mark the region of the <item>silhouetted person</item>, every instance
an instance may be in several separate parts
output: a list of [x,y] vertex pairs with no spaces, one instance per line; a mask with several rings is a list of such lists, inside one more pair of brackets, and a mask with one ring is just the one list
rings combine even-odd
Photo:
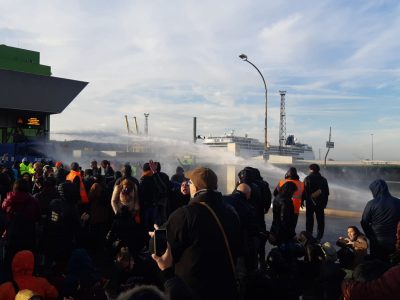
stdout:
[[384,180],[379,179],[372,182],[369,187],[373,195],[374,199],[368,202],[364,210],[361,222],[361,225],[366,235],[370,242],[370,253],[372,257],[387,260],[390,253],[394,252],[396,239],[396,228],[397,224],[400,220],[400,199],[393,197],[390,193],[387,185]]
[[[168,240],[175,265],[175,272],[194,293],[199,295],[199,299],[234,299],[237,295],[236,281],[233,268],[236,264],[236,259],[241,246],[240,223],[238,216],[232,208],[224,203],[222,196],[217,190],[218,180],[216,174],[209,168],[200,167],[185,173],[190,180],[190,188],[191,200],[188,205],[177,209],[170,217],[166,225]],[[226,240],[223,232],[225,232]]]
[[274,196],[278,195],[279,192],[281,188],[286,182],[290,181],[296,184],[297,188],[294,194],[293,193],[292,201],[294,206],[295,220],[295,225],[297,225],[298,218],[300,211],[301,204],[303,199],[304,189],[304,183],[300,181],[300,179],[297,173],[297,169],[293,167],[290,167],[288,171],[286,172],[284,180],[280,180],[277,187],[275,188],[274,192]]
[[272,240],[273,244],[277,244],[279,245],[293,240],[294,236],[296,235],[295,230],[295,217],[293,204],[292,197],[297,188],[296,184],[290,181],[284,184],[280,189],[278,194],[273,201],[273,220],[271,225],[270,234],[270,240]]
[[93,173],[92,173],[94,177],[97,177],[101,175],[101,169],[98,165],[96,160],[93,160],[90,165],[90,167]]
[[320,167],[316,164],[311,164],[309,167],[310,173],[304,180],[304,188],[306,207],[306,230],[312,234],[314,225],[314,213],[317,221],[317,234],[316,236],[317,240],[321,240],[324,234],[325,220],[324,210],[327,206],[329,194],[329,189],[327,181],[320,173]]
[[171,182],[176,183],[180,185],[186,179],[184,175],[184,169],[182,167],[178,166],[176,169],[176,173],[171,177]]

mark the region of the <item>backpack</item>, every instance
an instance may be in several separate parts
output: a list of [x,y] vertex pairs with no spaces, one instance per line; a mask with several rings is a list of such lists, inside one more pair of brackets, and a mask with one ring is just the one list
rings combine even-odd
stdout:
[[272,201],[272,197],[268,182],[265,181],[260,179],[257,179],[254,183],[259,187],[261,195],[264,205],[264,209],[265,213],[269,213],[268,212],[271,207]]

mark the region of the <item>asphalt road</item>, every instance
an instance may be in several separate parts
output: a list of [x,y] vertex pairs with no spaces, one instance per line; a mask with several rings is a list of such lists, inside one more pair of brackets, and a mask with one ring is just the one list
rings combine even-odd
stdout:
[[[347,236],[347,226],[356,226],[362,231],[360,223],[360,218],[343,217],[333,216],[325,216],[325,230],[323,240],[322,238],[321,243],[328,241],[334,245],[339,236]],[[299,217],[298,222],[296,229],[296,233],[298,234],[305,229],[305,213],[301,213]],[[269,230],[271,225],[272,219],[272,211],[270,210],[266,217],[267,230]],[[314,222],[314,237],[316,234],[316,219]],[[267,250],[266,248],[267,254],[272,246],[267,243]],[[338,247],[335,248],[338,249]]]

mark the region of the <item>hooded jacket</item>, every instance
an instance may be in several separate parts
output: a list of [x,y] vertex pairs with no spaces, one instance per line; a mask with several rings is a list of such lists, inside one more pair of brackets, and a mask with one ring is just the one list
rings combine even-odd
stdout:
[[393,197],[389,192],[388,187],[385,181],[379,179],[371,183],[369,187],[373,195],[374,199],[368,202],[364,210],[361,222],[361,225],[367,237],[370,239],[371,243],[376,243],[389,245],[394,248],[396,237],[396,228],[397,224],[400,220],[400,199]]
[[5,235],[8,241],[8,246],[14,250],[10,250],[11,253],[15,253],[19,250],[25,250],[34,249],[36,236],[35,233],[35,223],[40,219],[40,210],[38,201],[28,193],[18,191],[8,193],[7,197],[3,203],[2,206],[3,211],[5,211],[8,222]]
[[23,192],[19,191],[16,191],[7,193],[7,198],[3,201],[2,208],[10,220],[15,212],[20,214],[29,221],[34,222],[38,220],[40,216],[40,211],[39,202],[28,193]]
[[[17,253],[14,257],[12,262],[12,266],[13,278],[20,290],[28,289],[41,296],[45,299],[57,299],[58,295],[58,292],[55,287],[50,284],[45,278],[33,276],[34,262],[34,257],[32,252],[24,250]],[[7,282],[0,285],[0,300],[14,300],[16,293],[13,285],[11,282]]]

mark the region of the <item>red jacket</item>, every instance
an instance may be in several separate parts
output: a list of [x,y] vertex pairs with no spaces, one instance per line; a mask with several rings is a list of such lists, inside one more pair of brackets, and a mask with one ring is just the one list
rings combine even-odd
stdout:
[[7,196],[2,205],[2,208],[5,212],[9,219],[11,218],[13,213],[17,212],[23,215],[28,221],[32,221],[34,222],[38,220],[40,216],[40,207],[37,199],[33,197],[28,193],[17,191],[13,192],[8,192]]
[[[17,253],[14,257],[12,262],[12,266],[13,278],[17,284],[20,290],[28,289],[41,296],[45,299],[57,299],[58,295],[58,292],[55,287],[50,284],[45,278],[37,277],[32,276],[33,271],[34,267],[34,257],[31,251],[24,250]],[[11,282],[7,282],[0,285],[0,300],[14,300],[16,295],[15,290]]]
[[368,282],[363,283],[350,280],[346,280],[342,282],[342,291],[344,300],[396,300],[400,299],[400,265],[391,268],[382,275],[382,276],[375,280]]

